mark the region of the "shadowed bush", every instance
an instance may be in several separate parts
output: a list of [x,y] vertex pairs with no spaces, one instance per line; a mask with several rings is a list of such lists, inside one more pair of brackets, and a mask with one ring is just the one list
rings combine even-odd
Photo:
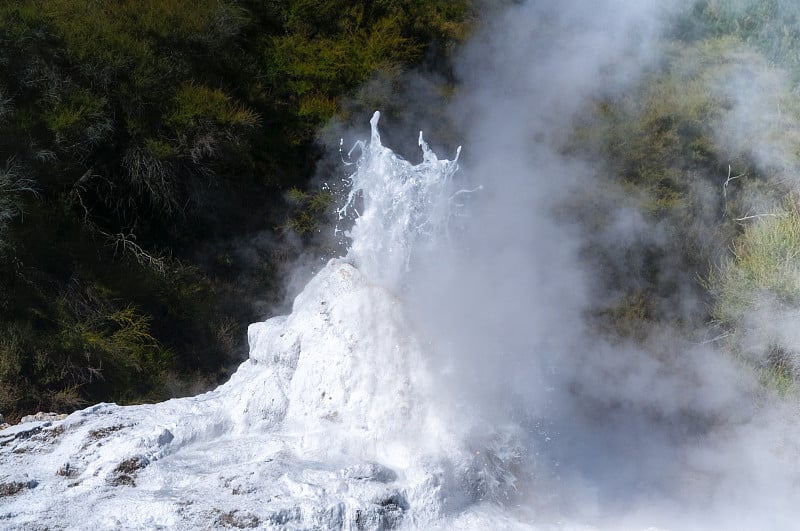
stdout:
[[[467,0],[347,2],[340,0],[197,0],[9,0],[0,4],[0,160],[10,161],[0,172],[0,411],[11,418],[40,409],[70,410],[90,401],[135,402],[194,392],[219,383],[246,353],[245,327],[283,298],[279,274],[295,248],[298,233],[308,240],[326,218],[331,195],[307,190],[320,149],[316,142],[317,129],[340,109],[342,98],[378,71],[394,75],[426,59],[433,65],[470,26]],[[287,200],[296,189],[297,201]]]

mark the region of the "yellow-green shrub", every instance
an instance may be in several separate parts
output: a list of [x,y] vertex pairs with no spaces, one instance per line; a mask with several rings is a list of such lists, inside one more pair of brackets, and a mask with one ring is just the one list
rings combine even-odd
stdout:
[[186,84],[178,90],[173,100],[171,108],[166,117],[166,123],[171,127],[179,131],[194,128],[201,125],[204,120],[220,126],[243,127],[252,127],[258,124],[259,118],[256,113],[234,102],[222,90],[194,84]]
[[713,312],[714,317],[721,322],[734,323],[767,296],[780,303],[794,306],[800,304],[800,212],[791,204],[784,209],[766,213],[761,217],[748,221],[743,233],[733,242],[732,255],[712,276],[708,285],[716,300]]

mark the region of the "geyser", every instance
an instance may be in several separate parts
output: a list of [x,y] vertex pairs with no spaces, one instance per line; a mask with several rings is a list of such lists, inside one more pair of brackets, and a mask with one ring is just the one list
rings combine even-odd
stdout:
[[352,190],[342,213],[358,204],[359,214],[349,233],[353,241],[346,257],[330,261],[295,299],[291,314],[249,326],[250,356],[227,383],[204,395],[150,405],[123,407],[105,403],[71,414],[64,422],[22,424],[0,433],[1,483],[25,486],[5,500],[0,525],[12,527],[165,527],[181,529],[231,525],[301,529],[386,529],[401,526],[429,527],[496,494],[511,477],[495,447],[481,447],[463,437],[457,417],[440,409],[432,397],[434,381],[428,363],[430,357],[407,315],[400,289],[416,248],[439,239],[447,223],[451,176],[458,169],[455,161],[439,160],[419,136],[424,161],[414,166],[380,144],[375,113],[370,141],[358,144],[361,154],[351,178]]
[[[633,241],[658,248],[668,230],[627,205],[595,205],[618,197],[601,188],[597,161],[580,159],[564,149],[578,116],[595,96],[619,96],[656,61],[663,8],[681,2],[568,0],[516,2],[478,33],[457,68],[462,84],[451,109],[466,144],[465,179],[485,188],[471,196],[455,231],[450,226],[457,160],[439,160],[420,138],[423,162],[415,166],[381,145],[375,114],[370,139],[357,145],[350,192],[339,214],[354,217],[347,256],[330,261],[296,298],[291,314],[250,326],[251,355],[226,385],[200,396],[133,408],[104,403],[75,413],[63,422],[26,424],[0,432],[0,520],[5,528],[157,528],[250,527],[270,529],[693,529],[796,529],[800,442],[796,398],[785,400],[762,387],[752,369],[713,343],[695,340],[706,323],[681,328],[666,321],[641,326],[641,340],[609,339],[586,319],[606,286],[586,251],[601,249],[613,265],[625,264]],[[698,302],[679,290],[671,300],[691,306]],[[602,231],[585,230],[600,214]]]
[[365,275],[387,288],[396,288],[409,269],[415,246],[433,247],[445,234],[453,205],[450,197],[452,178],[458,167],[459,146],[454,160],[440,160],[424,140],[421,131],[418,142],[424,158],[420,164],[413,165],[382,145],[378,128],[380,113],[376,111],[371,120],[371,137],[369,142],[358,141],[349,154],[359,149],[361,155],[355,164],[357,170],[349,177],[349,191],[346,202],[339,210],[340,220],[356,208],[356,202],[364,205],[356,213],[354,226],[347,234],[351,240],[347,255]]

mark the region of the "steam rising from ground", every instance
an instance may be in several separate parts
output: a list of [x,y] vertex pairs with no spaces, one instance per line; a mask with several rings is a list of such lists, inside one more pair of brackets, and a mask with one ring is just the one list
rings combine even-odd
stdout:
[[[590,234],[576,222],[593,213],[564,211],[576,196],[600,195],[596,163],[564,156],[562,146],[589,98],[621,92],[658,59],[657,41],[669,11],[663,2],[610,0],[602,2],[571,0],[564,2],[531,1],[513,5],[479,32],[467,47],[458,69],[464,87],[451,109],[453,120],[466,135],[462,179],[483,189],[466,198],[469,217],[461,219],[450,243],[416,255],[405,286],[410,312],[435,354],[429,361],[439,378],[440,400],[462,419],[464,435],[479,441],[495,440],[515,469],[515,485],[504,502],[519,508],[521,519],[538,525],[595,526],[612,530],[656,526],[678,529],[789,529],[796,523],[800,447],[796,408],[762,390],[750,369],[710,343],[701,343],[702,325],[688,330],[662,324],[645,331],[645,341],[608,343],[585,319],[595,303],[604,272],[589,269],[580,251],[601,238],[604,244],[642,239],[659,246],[663,227],[654,227],[634,212],[620,208],[603,234]],[[772,156],[761,106],[770,104],[770,98],[736,90],[736,104],[718,133],[733,151],[745,143],[774,163],[785,166],[784,158]],[[782,84],[779,74],[764,67],[750,91]],[[676,295],[686,307],[698,307],[689,290]],[[743,126],[752,138],[735,134]]]
[[[625,94],[660,57],[660,32],[678,3],[569,0],[515,2],[479,31],[459,63],[460,93],[447,112],[463,136],[465,157],[440,160],[419,135],[423,162],[415,167],[381,145],[375,113],[370,142],[362,142],[343,216],[358,209],[347,258],[331,260],[297,297],[291,314],[250,326],[250,357],[227,383],[208,394],[151,405],[125,407],[103,404],[72,414],[63,424],[9,427],[0,438],[1,487],[9,492],[0,525],[195,528],[199,526],[376,529],[440,526],[463,529],[796,529],[800,480],[800,425],[795,394],[782,397],[761,382],[753,360],[773,341],[796,351],[798,308],[766,297],[740,310],[742,360],[715,340],[697,290],[688,286],[701,272],[680,270],[689,263],[673,256],[676,234],[690,234],[711,247],[714,239],[703,233],[737,195],[744,206],[775,195],[742,185],[691,183],[695,204],[688,232],[675,232],[668,216],[656,222],[603,176],[604,163],[564,148],[590,101]],[[734,157],[739,151],[779,175],[792,173],[791,135],[776,135],[763,116],[778,116],[778,131],[798,131],[797,120],[780,109],[786,77],[738,49],[717,89],[730,103],[716,123],[718,140]],[[644,282],[642,248],[656,249],[658,312],[631,336],[608,334],[592,317],[622,290]],[[749,73],[757,92],[736,90]]]

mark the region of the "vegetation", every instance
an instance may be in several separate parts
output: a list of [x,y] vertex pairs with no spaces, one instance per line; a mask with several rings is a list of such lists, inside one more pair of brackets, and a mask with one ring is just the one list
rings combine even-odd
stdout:
[[[309,239],[330,202],[330,195],[307,191],[319,150],[314,138],[319,127],[342,109],[341,99],[376,74],[396,78],[405,70],[425,62],[435,68],[469,29],[470,9],[467,0],[316,1],[300,0],[129,0],[90,2],[79,0],[10,0],[0,5],[0,182],[0,409],[11,419],[39,409],[68,411],[88,402],[107,400],[130,403],[189,393],[227,377],[227,368],[244,356],[244,325],[263,316],[254,302],[281,300],[277,273],[291,248],[285,237],[295,233]],[[240,250],[257,237],[272,244]]]
[[800,35],[797,24],[800,19],[800,5],[790,0],[757,0],[747,1],[715,0],[697,0],[692,9],[683,14],[676,23],[676,34],[681,39],[690,42],[695,42],[710,38],[731,37],[763,53],[768,61],[779,64],[791,72],[796,81],[800,81],[800,59],[796,52],[800,43]]
[[[300,245],[311,245],[333,202],[332,193],[309,186],[322,150],[315,140],[322,124],[379,107],[397,112],[397,103],[389,101],[411,67],[432,71],[443,86],[425,88],[445,99],[458,90],[447,58],[473,26],[470,0],[113,0],[9,0],[0,5],[0,315],[0,411],[12,420],[39,409],[67,411],[93,401],[140,402],[195,392],[221,381],[244,354],[244,328],[282,298],[279,271]],[[785,331],[755,318],[767,307],[775,320],[788,319],[800,309],[800,223],[797,177],[800,173],[800,108],[795,97],[800,79],[800,4],[787,0],[699,0],[673,21],[661,44],[666,53],[624,92],[601,94],[585,108],[563,152],[593,163],[604,186],[591,197],[577,197],[569,211],[593,234],[611,234],[619,212],[635,212],[653,232],[608,245],[609,238],[588,238],[583,257],[603,273],[591,317],[598,330],[618,341],[647,342],[650,330],[665,325],[691,331],[710,324],[720,329],[718,341],[744,362],[757,367],[769,387],[788,393],[800,376],[797,353]],[[726,131],[731,115],[742,110],[735,84],[759,77],[773,79],[775,119],[749,121],[752,131]]]
[[[696,1],[693,8],[679,17],[662,44],[667,53],[629,91],[595,100],[577,125],[566,150],[570,155],[603,162],[604,197],[592,198],[591,217],[583,221],[591,231],[609,231],[620,204],[639,213],[658,234],[630,241],[622,250],[595,243],[586,247],[584,256],[605,273],[601,290],[612,290],[591,313],[598,329],[620,341],[646,342],[650,332],[662,324],[692,332],[713,325],[720,333],[712,340],[747,365],[755,368],[768,388],[784,393],[793,391],[800,380],[800,358],[791,324],[800,307],[800,216],[797,205],[797,176],[800,169],[800,115],[795,96],[800,77],[800,63],[797,59],[800,11],[796,3],[773,0],[732,2]],[[746,92],[767,80],[769,95]],[[698,300],[701,304],[686,308],[685,300]],[[744,130],[733,128],[732,123],[744,124]],[[752,95],[742,102],[741,92]]]
[[728,345],[736,355],[755,365],[766,383],[784,393],[793,389],[800,377],[800,354],[794,341],[792,317],[800,307],[800,215],[794,202],[788,201],[786,207],[764,215],[748,225],[734,242],[731,255],[710,276],[707,286],[716,299],[711,315],[727,332]]
[[[644,338],[647,324],[663,320],[679,326],[704,317],[701,312],[687,315],[679,306],[680,294],[688,290],[694,298],[705,299],[707,295],[696,279],[696,272],[703,271],[724,254],[726,243],[736,234],[737,226],[724,212],[740,208],[731,192],[729,200],[723,187],[729,154],[714,133],[727,103],[712,84],[732,65],[728,53],[732,45],[723,39],[714,39],[692,46],[679,41],[671,42],[664,61],[646,73],[633,89],[623,94],[595,101],[578,124],[568,147],[569,154],[605,163],[601,176],[604,180],[606,197],[592,198],[594,205],[578,209],[593,212],[592,230],[606,230],[621,205],[640,213],[648,224],[659,229],[661,234],[636,239],[623,252],[625,260],[619,261],[619,250],[596,244],[585,251],[586,259],[597,263],[598,269],[609,272],[601,289],[611,288],[614,295],[609,303],[595,312],[602,330],[616,330],[624,337]],[[754,170],[746,160],[735,159],[737,174]]]
[[787,209],[774,212],[747,226],[743,232],[734,242],[731,256],[723,264],[713,277],[709,287],[716,296],[717,302],[714,308],[714,317],[722,322],[737,322],[763,298],[768,297],[778,304],[797,306],[800,302],[800,228],[800,214],[791,204]]

